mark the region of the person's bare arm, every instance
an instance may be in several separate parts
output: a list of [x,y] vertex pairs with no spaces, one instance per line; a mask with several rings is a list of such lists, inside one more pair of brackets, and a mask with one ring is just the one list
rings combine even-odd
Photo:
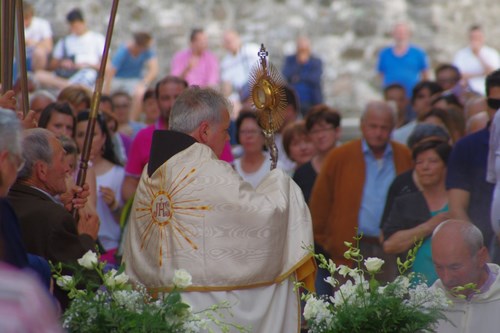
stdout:
[[414,246],[415,242],[430,235],[437,226],[442,222],[450,218],[449,213],[442,213],[430,218],[430,219],[425,222],[413,228],[398,231],[393,234],[387,239],[383,243],[383,248],[384,252],[391,254],[396,254],[401,253],[408,250],[413,246]]
[[478,52],[474,52],[474,54],[480,63],[483,70],[482,72],[471,72],[473,73],[467,72],[463,72],[462,75],[462,80],[468,80],[472,78],[485,76],[488,75],[498,68],[492,66],[486,61],[484,59]]
[[428,80],[430,79],[430,75],[429,70],[425,69],[427,70],[422,70],[421,73],[421,81]]
[[449,211],[452,218],[467,221],[471,221],[467,213],[470,201],[470,193],[462,189],[453,188],[448,190],[449,207]]
[[113,67],[111,63],[109,63],[106,69],[105,74],[105,79],[103,89],[103,93],[105,94],[109,94],[111,93],[111,89],[112,81],[116,73],[116,69]]
[[52,58],[50,62],[48,67],[50,71],[51,69],[52,71],[57,69],[61,64],[61,60],[56,58]]
[[146,66],[146,72],[144,76],[143,81],[142,83],[147,86],[151,84],[156,78],[158,74],[159,70],[158,60],[157,57],[153,57],[147,61]]
[[53,39],[50,37],[43,39],[37,43],[36,47],[41,47],[48,52],[52,52],[53,48]]
[[139,182],[139,178],[127,175],[124,180],[121,193],[122,194],[122,198],[124,202],[128,201],[131,197],[133,197],[137,188]]
[[221,84],[221,91],[225,97],[229,97],[232,93],[233,91],[231,83],[226,81],[222,81]]
[[199,61],[199,56],[192,55],[189,60],[188,63],[181,73],[180,76],[181,77],[184,79],[185,79],[189,72],[195,67],[196,67]]

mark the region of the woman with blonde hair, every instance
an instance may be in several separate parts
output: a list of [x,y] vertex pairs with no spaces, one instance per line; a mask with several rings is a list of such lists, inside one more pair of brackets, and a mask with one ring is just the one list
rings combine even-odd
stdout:
[[92,92],[86,87],[82,85],[74,84],[62,89],[57,97],[57,102],[68,102],[72,109],[75,116],[81,111],[90,108],[91,104]]

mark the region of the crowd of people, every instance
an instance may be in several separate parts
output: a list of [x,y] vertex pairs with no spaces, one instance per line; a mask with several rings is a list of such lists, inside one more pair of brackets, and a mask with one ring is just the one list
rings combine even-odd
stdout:
[[[394,25],[394,44],[380,51],[376,70],[380,73],[382,100],[367,103],[360,118],[360,138],[341,143],[342,112],[324,103],[322,87],[322,60],[313,54],[310,40],[304,36],[297,37],[297,52],[285,58],[282,73],[286,81],[284,123],[274,136],[279,150],[277,169],[273,171],[262,131],[251,103],[249,73],[258,59],[258,44],[243,43],[235,30],[226,30],[222,40],[227,53],[220,61],[209,49],[206,31],[193,28],[187,49],[174,53],[169,73],[160,73],[151,33],[135,32],[132,40],[113,50],[107,69],[93,138],[86,184],[82,187],[74,185],[88,125],[91,99],[104,44],[103,34],[88,29],[81,9],[75,9],[66,14],[71,33],[53,43],[49,22],[36,16],[32,5],[25,3],[25,21],[28,69],[32,74],[29,94],[30,112],[18,122],[12,111],[20,110],[20,91],[8,91],[0,96],[0,217],[2,273],[15,275],[17,269],[34,271],[40,285],[36,295],[41,303],[47,297],[39,290],[50,289],[63,309],[68,305],[67,294],[52,284],[47,261],[72,262],[97,245],[110,268],[125,263],[129,275],[157,291],[169,286],[173,269],[190,267],[197,287],[187,298],[200,310],[210,300],[239,299],[243,305],[235,309],[236,316],[261,332],[296,332],[298,303],[282,305],[294,293],[292,284],[282,282],[302,269],[301,279],[309,283],[314,270],[300,242],[314,244],[315,250],[339,264],[346,264],[344,242],[362,234],[359,247],[363,256],[384,258],[386,265],[381,277],[386,282],[396,278],[396,261],[422,239],[413,268],[429,284],[449,291],[460,284],[475,283],[478,289],[465,294],[469,302],[486,308],[484,317],[464,305],[464,315],[449,316],[454,325],[475,328],[483,321],[493,320],[491,306],[499,307],[495,294],[487,307],[482,300],[499,287],[500,239],[499,129],[500,87],[500,55],[487,45],[480,25],[469,28],[469,45],[432,71],[426,51],[411,43],[411,29],[405,22]],[[179,232],[165,248],[165,258],[178,257],[157,267],[156,256],[163,251],[162,243],[143,243],[148,233],[163,233],[161,225],[167,220]],[[324,280],[327,272],[319,268],[314,282],[317,293],[330,296],[335,290]],[[138,206],[147,202],[155,203],[159,197],[169,202],[169,215],[153,216],[159,211]],[[270,243],[254,235],[279,221],[285,221]],[[244,314],[262,294],[275,293],[277,299],[260,300],[261,309],[254,309],[256,321]],[[198,219],[203,217],[208,231],[199,232]],[[150,210],[150,219],[140,223],[144,216],[136,212]],[[57,315],[49,306],[48,323]],[[0,279],[0,289],[5,288],[7,274]],[[272,316],[282,316],[284,323],[276,323]],[[211,251],[229,252],[217,258]],[[192,185],[188,195],[178,193]],[[211,292],[207,299],[200,290]],[[204,212],[183,213],[183,209]],[[182,205],[201,200],[191,207]],[[238,289],[237,296],[227,293]]]

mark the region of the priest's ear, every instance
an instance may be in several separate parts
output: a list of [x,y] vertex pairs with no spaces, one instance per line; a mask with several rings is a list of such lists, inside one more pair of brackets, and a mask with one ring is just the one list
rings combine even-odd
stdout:
[[196,132],[194,136],[197,141],[204,144],[207,144],[208,142],[210,130],[210,125],[207,121],[203,121],[199,126],[195,132]]

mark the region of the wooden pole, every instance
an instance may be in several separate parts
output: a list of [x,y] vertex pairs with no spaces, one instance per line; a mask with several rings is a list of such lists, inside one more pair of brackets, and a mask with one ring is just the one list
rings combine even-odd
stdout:
[[15,8],[13,0],[1,0],[1,26],[2,36],[0,45],[1,69],[2,94],[12,89],[13,70],[14,30],[14,12]]
[[16,4],[15,9],[17,16],[17,32],[18,52],[18,56],[17,58],[19,66],[19,72],[22,103],[22,110],[25,118],[29,110],[28,89],[27,71],[26,60],[26,49],[25,42],[24,25],[23,0],[16,0]]
[[[113,0],[111,12],[108,24],[104,48],[99,70],[96,81],[95,87],[92,98],[88,124],[84,140],[84,143],[81,154],[81,158],[76,183],[80,187],[84,185],[87,172],[95,126],[97,119],[98,111],[104,79],[105,71],[114,25],[119,0]],[[73,210],[73,216],[77,216],[76,210]]]

